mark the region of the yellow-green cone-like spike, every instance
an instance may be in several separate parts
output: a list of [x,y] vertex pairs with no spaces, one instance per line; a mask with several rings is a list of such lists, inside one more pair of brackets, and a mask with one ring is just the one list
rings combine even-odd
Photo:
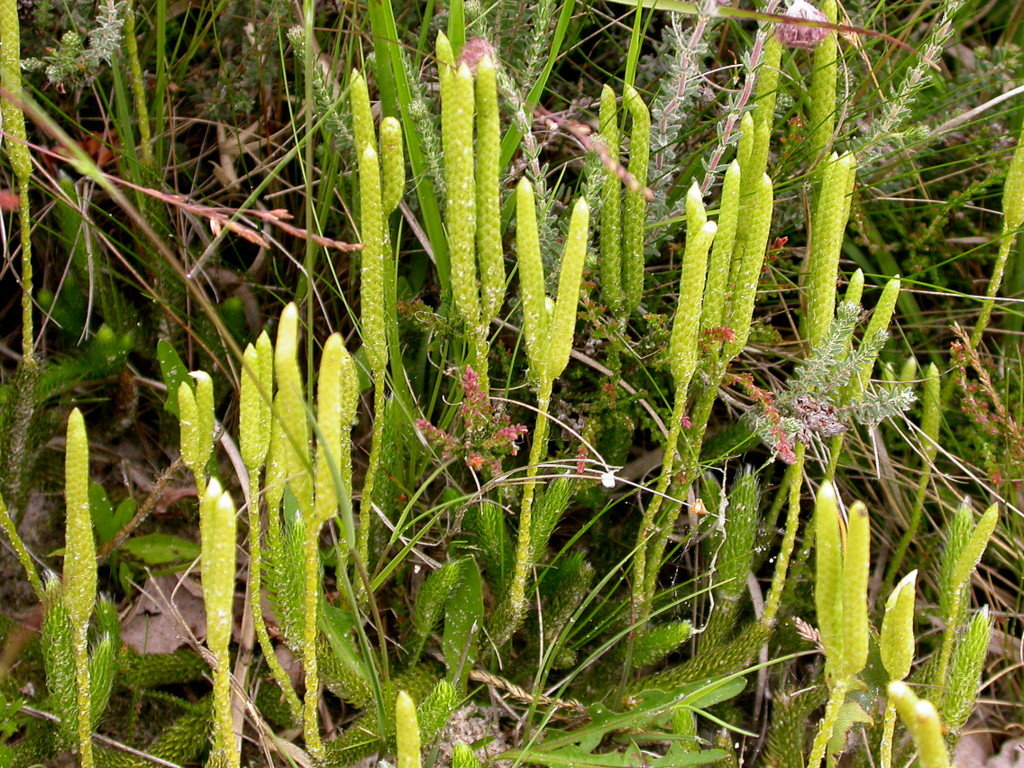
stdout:
[[775,34],[769,34],[766,38],[760,65],[758,69],[753,112],[754,138],[748,164],[743,167],[749,181],[754,181],[766,172],[770,146],[770,140],[775,120],[775,109],[780,71],[782,44]]
[[952,570],[951,584],[961,588],[965,585],[982,557],[998,521],[998,504],[993,504],[985,512],[971,533],[958,558]]
[[447,201],[445,220],[448,233],[452,289],[455,306],[466,323],[475,333],[480,325],[480,305],[475,252],[475,198],[473,137],[474,93],[472,76],[467,66],[463,65],[452,74],[447,94],[442,93],[442,139],[445,162]]
[[243,354],[240,388],[239,447],[243,462],[250,473],[258,471],[265,459],[269,443],[270,424],[261,421],[260,401],[262,398],[258,384],[259,362],[258,353],[252,344],[248,344]]
[[384,212],[389,214],[398,208],[404,194],[405,180],[405,173],[404,156],[401,125],[396,118],[390,116],[383,118],[380,128],[381,157],[383,181],[382,193]]
[[318,377],[317,402],[317,449],[315,473],[315,512],[310,524],[315,531],[337,512],[339,501],[339,490],[335,482],[335,472],[341,477],[342,442],[351,423],[345,424],[343,420],[344,400],[342,381],[343,358],[348,357],[341,335],[336,333],[329,336],[324,345]]
[[855,159],[848,153],[840,157],[834,154],[824,170],[817,206],[813,219],[812,239],[807,282],[807,314],[805,326],[808,340],[813,349],[828,331],[835,313],[836,284],[840,254],[850,210],[850,206],[855,176]]
[[562,262],[555,308],[551,319],[545,373],[550,380],[557,378],[566,367],[571,353],[580,296],[581,277],[587,250],[589,219],[589,207],[582,197],[576,203],[573,209]]
[[341,394],[341,409],[340,418],[344,436],[342,440],[340,461],[342,477],[346,489],[350,496],[352,492],[352,477],[351,442],[347,437],[350,433],[357,416],[360,392],[358,374],[354,360],[346,349],[340,360]]
[[1011,235],[1019,230],[1024,224],[1024,132],[1022,132],[1012,158],[1004,186],[1002,205],[1004,217],[1002,230],[1005,235]]
[[352,119],[353,135],[357,158],[361,158],[366,148],[375,148],[376,144],[367,82],[360,72],[353,70],[350,82],[350,104]]
[[539,375],[543,370],[549,342],[549,317],[546,301],[545,279],[539,241],[535,202],[532,185],[524,177],[517,186],[516,229],[516,243],[518,270],[523,314],[523,330],[530,366]]
[[360,233],[363,246],[360,291],[362,334],[368,360],[377,386],[383,386],[383,382],[377,379],[383,376],[387,366],[388,356],[385,305],[385,274],[386,252],[379,166],[377,153],[371,146],[363,151],[360,166],[360,204],[361,212]]
[[898,713],[912,736],[917,747],[919,761],[922,768],[949,768],[950,764],[942,732],[942,727],[934,707],[930,702],[918,698],[905,683],[897,681],[890,683],[888,690],[890,696],[895,700]]
[[443,65],[454,68],[455,62],[454,53],[449,40],[443,32],[439,32],[436,39],[436,57],[439,65],[443,70]]
[[241,378],[239,440],[243,462],[250,473],[258,471],[266,459],[270,443],[272,410],[271,405],[273,378],[273,351],[269,337],[264,330],[257,340],[256,346],[248,344],[244,353]]
[[[761,60],[758,68],[753,111],[755,125],[766,125],[770,128],[774,125],[776,100],[780,73],[781,56],[783,44],[775,34],[769,34],[765,37]],[[764,168],[759,169],[755,166],[751,169],[755,172],[764,172]]]
[[699,329],[707,270],[708,253],[717,230],[717,224],[708,221],[698,185],[694,183],[688,192],[686,202],[686,231],[687,239],[682,266],[679,297],[671,335],[669,348],[670,364],[678,397],[684,397],[698,362]]
[[850,278],[843,299],[846,302],[853,303],[860,306],[862,300],[865,281],[863,270],[858,268]]
[[215,433],[214,400],[213,384],[212,379],[208,374],[202,371],[197,371],[190,374],[196,381],[195,399],[197,416],[195,439],[205,456],[202,460],[202,467],[213,453],[213,441]]
[[870,568],[870,517],[866,506],[858,500],[848,510],[847,537],[843,565],[842,606],[843,636],[842,675],[848,677],[858,674],[866,665],[869,645],[868,601],[867,591]]
[[308,521],[313,512],[313,490],[309,449],[309,432],[302,380],[297,360],[298,330],[298,312],[295,303],[289,303],[282,312],[279,323],[275,348],[275,373],[278,384],[278,395],[275,400],[276,418],[280,420],[283,436],[281,456],[275,458],[282,462],[287,482],[298,503],[303,519]]
[[206,611],[207,631],[206,643],[214,658],[215,748],[219,764],[228,768],[238,768],[239,756],[233,729],[230,684],[230,642],[233,623],[233,608],[235,577],[236,511],[229,493],[223,491],[218,480],[212,478],[200,504],[201,564],[203,596]]
[[767,174],[762,174],[749,199],[740,198],[746,217],[743,226],[737,236],[737,243],[742,242],[740,258],[734,262],[732,274],[732,295],[727,314],[727,324],[734,336],[724,345],[724,355],[729,358],[735,357],[745,348],[749,337],[758,287],[767,249],[767,241],[770,231],[773,206],[773,185]]
[[[826,152],[834,134],[837,108],[837,84],[839,53],[836,31],[831,30],[815,48],[812,77],[809,91],[810,99],[810,107],[808,119],[808,134],[810,157],[815,161]],[[838,10],[836,0],[823,0],[821,9],[830,23],[836,24]]]
[[915,610],[917,569],[902,579],[895,587],[886,601],[879,642],[880,653],[883,665],[892,680],[903,680],[909,674],[914,655],[915,643],[913,624]]
[[[623,307],[622,276],[621,190],[622,183],[616,170],[605,167],[602,196],[600,240],[600,272],[602,297],[613,314],[621,314]],[[599,118],[600,138],[611,160],[618,162],[620,142],[616,99],[614,91],[606,84],[602,89]]]
[[201,560],[204,602],[207,610],[207,644],[215,654],[227,652],[231,636],[235,575],[236,511],[229,493],[223,490],[218,480],[212,478],[200,505]]
[[833,664],[842,658],[843,644],[843,628],[841,599],[843,580],[843,550],[840,533],[838,502],[831,482],[824,482],[818,492],[814,510],[816,557],[815,599],[819,632],[826,656]]
[[415,703],[406,691],[399,691],[396,700],[396,718],[395,723],[397,742],[397,768],[420,768],[421,762],[420,734]]
[[[756,179],[752,172],[751,158],[756,134],[754,118],[749,111],[742,116],[740,123],[740,136],[737,149],[736,159],[740,166],[741,171],[745,174],[747,179]],[[746,196],[746,190],[742,191],[741,196]]]
[[96,549],[89,503],[89,455],[88,442],[83,416],[76,407],[69,416],[68,424],[65,469],[66,535],[63,584],[64,599],[69,617],[74,627],[82,628],[87,626],[95,605],[97,584],[96,563]]
[[477,129],[476,148],[476,232],[477,256],[481,286],[481,321],[487,325],[497,315],[504,300],[505,284],[505,270],[501,236],[501,207],[499,194],[500,152],[501,141],[495,65],[491,56],[484,56],[477,65],[475,87],[476,122]]
[[726,291],[731,269],[732,256],[736,241],[740,202],[741,171],[738,161],[733,161],[727,169],[724,180],[717,223],[717,230],[707,268],[707,277],[701,316],[701,328],[705,330],[722,326],[725,320]]
[[642,296],[645,261],[644,250],[647,203],[645,193],[648,175],[650,144],[650,114],[646,105],[632,86],[627,85],[624,91],[623,104],[629,111],[633,121],[630,142],[629,172],[635,178],[637,187],[626,190],[623,212],[623,233],[622,244],[623,288],[626,314],[631,313],[639,304]]
[[[887,282],[876,305],[864,334],[864,339],[869,339],[880,332],[887,331],[893,315],[901,288],[901,279],[897,276]],[[851,380],[847,396],[847,401],[858,400],[866,388],[877,357],[871,359],[864,362],[856,376]]]

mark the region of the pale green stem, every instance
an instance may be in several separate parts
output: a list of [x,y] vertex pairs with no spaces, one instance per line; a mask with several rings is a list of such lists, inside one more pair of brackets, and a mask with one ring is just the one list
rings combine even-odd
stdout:
[[[649,547],[657,532],[655,522],[666,496],[675,468],[675,463],[686,404],[686,387],[677,388],[668,438],[665,445],[661,474],[652,499],[644,511],[638,535],[634,559],[633,593],[632,600],[632,622],[635,626],[649,616],[650,604],[649,585],[655,585],[657,580],[649,575],[648,559]],[[656,562],[653,567],[652,571],[656,571]]]
[[897,714],[895,700],[890,694],[886,701],[883,722],[883,730],[880,743],[879,752],[879,762],[880,768],[891,768],[892,762],[893,736]]
[[316,763],[322,761],[324,754],[323,746],[319,732],[317,707],[319,702],[319,682],[317,652],[318,614],[320,592],[319,575],[319,525],[307,527],[304,544],[305,568],[305,616],[303,636],[303,663],[305,678],[303,733],[307,751]]
[[211,764],[217,768],[237,768],[239,753],[235,743],[231,697],[230,656],[215,654],[213,669],[213,694],[214,702],[217,755],[223,763],[211,760]]
[[374,419],[370,455],[360,500],[359,557],[369,570],[370,536],[375,516],[372,505],[374,492],[381,459],[380,453],[383,436],[385,401],[384,373],[382,370],[379,376],[375,375],[374,406]]
[[31,227],[31,218],[28,194],[28,183],[19,182],[19,220],[21,231],[21,280],[22,294],[21,298],[22,308],[22,350],[25,361],[30,364],[35,361],[34,350],[33,295],[33,272],[30,235]]
[[831,687],[825,713],[820,724],[819,729],[813,744],[806,768],[819,768],[830,740],[841,709],[845,701],[849,683],[846,679],[835,682]]
[[259,507],[259,476],[257,471],[249,470],[249,546],[250,550],[249,585],[250,614],[261,650],[275,681],[281,690],[289,710],[296,721],[301,721],[303,712],[302,706],[287,674],[279,662],[267,630],[262,610],[261,589],[262,553],[262,525]]
[[890,560],[885,579],[886,589],[890,589],[894,581],[911,542],[915,539],[923,514],[923,509],[931,477],[932,464],[928,461],[922,469],[922,474],[919,480],[907,528],[897,545],[896,549]]
[[[44,588],[32,558],[20,536],[1,495],[0,496],[0,525],[6,534],[11,545],[14,549],[19,561],[24,569],[35,594],[41,600],[44,592]],[[5,675],[4,671],[0,669],[0,679]]]
[[128,0],[124,13],[124,33],[125,51],[129,66],[130,78],[137,116],[137,125],[139,133],[139,149],[142,162],[147,171],[155,172],[155,163],[151,143],[148,106],[142,75],[135,30],[135,14],[134,3]]
[[77,714],[78,722],[78,743],[81,768],[92,768],[93,764],[92,739],[90,674],[88,660],[88,624],[76,625],[72,628],[75,636],[74,645],[78,710]]
[[1002,238],[996,260],[981,311],[970,338],[971,346],[977,348],[990,322],[995,303],[995,298],[998,294],[1003,278],[1006,266],[1015,237],[1013,232],[1007,234]]
[[502,617],[496,631],[495,641],[499,647],[509,640],[521,623],[525,610],[526,584],[531,564],[530,556],[533,549],[531,540],[532,510],[536,486],[536,475],[547,456],[548,418],[553,379],[545,377],[541,380],[538,396],[537,417],[523,492],[513,573],[507,604],[507,615]]
[[960,619],[963,592],[962,585],[958,584],[951,601],[950,608],[949,624],[945,627],[939,658],[939,665],[935,680],[944,697],[948,682],[949,665]]
[[795,447],[796,459],[789,469],[791,471],[788,492],[788,510],[784,535],[770,589],[761,621],[767,626],[774,622],[780,605],[790,561],[794,548],[799,522],[805,448],[803,443],[798,442]]
[[824,481],[831,481],[834,479],[836,470],[838,465],[838,461],[843,449],[844,443],[844,434],[833,436],[829,451],[829,460],[824,477]]

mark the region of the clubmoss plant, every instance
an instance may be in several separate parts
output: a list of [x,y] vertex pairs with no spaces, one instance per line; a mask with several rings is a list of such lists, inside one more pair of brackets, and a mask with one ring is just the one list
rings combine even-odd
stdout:
[[901,718],[911,735],[917,748],[919,760],[922,768],[949,768],[950,764],[949,755],[942,734],[942,725],[935,708],[930,701],[919,699],[905,683],[898,681],[889,684],[889,697],[895,700],[897,709]]
[[439,33],[437,41],[437,53],[440,70],[442,137],[445,162],[445,173],[447,197],[445,219],[448,236],[454,306],[467,326],[473,365],[487,382],[486,327],[482,326],[478,273],[476,261],[476,188],[473,146],[475,101],[473,76],[466,64],[456,65],[446,37]]
[[262,607],[263,529],[260,502],[261,475],[269,451],[272,429],[273,363],[273,347],[269,337],[264,330],[257,339],[255,345],[247,345],[243,358],[240,392],[239,444],[241,455],[248,474],[248,511],[250,564],[249,569],[249,604],[257,639],[276,683],[282,692],[294,721],[299,722],[302,717],[302,706],[274,650],[264,619]]
[[363,340],[374,383],[374,428],[369,463],[362,492],[358,551],[363,562],[368,564],[370,556],[370,536],[375,515],[373,508],[374,492],[380,467],[386,397],[385,379],[392,346],[397,346],[397,330],[394,326],[395,292],[390,240],[386,217],[397,208],[403,195],[405,178],[400,126],[393,118],[385,118],[381,127],[381,153],[385,154],[382,162],[377,151],[366,81],[360,73],[352,72],[350,91],[354,138],[359,160],[360,235],[363,244],[360,295]]
[[936,672],[931,682],[944,692],[951,684],[950,663],[954,646],[964,619],[969,582],[985,550],[998,522],[998,505],[992,505],[985,512],[976,525],[972,523],[973,514],[969,503],[966,499],[955,514],[946,531],[946,545],[942,555],[940,574],[939,597],[940,616],[945,624]]
[[524,616],[527,580],[531,565],[530,556],[536,549],[531,540],[533,529],[532,515],[537,473],[546,460],[550,401],[554,380],[565,370],[571,353],[588,239],[589,207],[584,199],[578,200],[573,208],[562,261],[557,295],[553,308],[549,308],[544,288],[544,276],[537,233],[536,208],[531,184],[525,179],[519,183],[517,195],[517,255],[523,300],[524,332],[531,371],[538,383],[537,417],[523,491],[512,578],[507,596],[496,616],[493,632],[497,645],[502,647],[519,627]]
[[806,765],[815,768],[820,764],[830,743],[855,676],[859,674],[867,662],[869,635],[867,592],[870,560],[870,523],[867,508],[860,501],[851,506],[847,517],[845,537],[840,534],[841,520],[835,492],[831,483],[825,482],[818,492],[814,511],[816,559],[815,584],[815,601],[821,642],[826,658],[826,679],[829,689],[828,702]]
[[648,562],[657,563],[674,516],[670,513],[658,516],[675,472],[676,451],[686,417],[687,393],[697,366],[699,331],[709,252],[717,230],[717,224],[708,221],[698,186],[694,183],[687,195],[687,240],[681,272],[680,293],[669,346],[669,360],[674,383],[674,404],[661,474],[653,497],[645,510],[638,535],[637,548],[634,558],[634,582],[632,598],[633,622],[643,620],[649,613],[656,582],[656,568],[648,568]]
[[[602,296],[616,317],[627,317],[637,309],[642,298],[645,263],[645,232],[649,192],[646,188],[650,158],[651,122],[649,109],[634,87],[626,85],[623,97],[623,107],[632,120],[629,164],[626,170],[619,164],[620,144],[619,119],[614,92],[608,85],[602,89],[600,112],[600,141],[607,156],[603,158],[605,165],[602,195],[600,242],[600,270],[602,281]],[[622,185],[626,186],[623,202]]]
[[481,322],[487,324],[498,315],[505,297],[505,269],[501,235],[501,208],[499,190],[501,137],[497,92],[496,63],[490,55],[484,55],[477,64],[475,69],[476,157],[475,179],[476,191],[476,250],[479,267],[481,302]]
[[623,313],[622,258],[622,244],[621,240],[622,220],[621,201],[622,183],[618,173],[618,156],[620,144],[616,96],[612,88],[605,84],[602,88],[599,117],[600,140],[609,157],[610,168],[606,168],[603,181],[600,229],[600,270],[602,298],[615,316]]
[[278,386],[278,396],[275,402],[275,417],[280,420],[285,434],[281,455],[276,457],[284,466],[288,486],[296,500],[303,529],[304,616],[302,638],[302,655],[306,681],[304,701],[303,732],[308,751],[315,757],[321,757],[323,749],[319,732],[317,706],[320,695],[317,652],[317,618],[320,595],[319,528],[314,499],[313,475],[309,444],[310,437],[301,377],[297,360],[298,338],[298,313],[295,304],[288,304],[282,312],[277,334],[274,371]]
[[645,234],[647,205],[646,190],[650,150],[651,119],[648,108],[634,87],[627,85],[624,90],[623,105],[633,119],[630,137],[630,156],[628,168],[632,181],[624,196],[622,226],[622,281],[626,314],[631,314],[639,305],[643,292],[643,279],[645,263]]
[[240,761],[240,747],[233,730],[230,643],[233,624],[233,607],[235,578],[236,510],[230,494],[223,490],[218,480],[212,478],[200,503],[201,554],[203,593],[207,625],[206,643],[211,653],[213,666],[214,746],[212,762],[220,768],[238,768]]

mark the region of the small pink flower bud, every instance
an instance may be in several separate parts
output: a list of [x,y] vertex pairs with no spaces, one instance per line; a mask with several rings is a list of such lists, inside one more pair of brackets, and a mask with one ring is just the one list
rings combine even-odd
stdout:
[[459,64],[465,63],[471,71],[475,73],[477,65],[485,56],[489,57],[493,60],[496,60],[496,50],[492,43],[484,38],[480,37],[473,37],[466,40],[459,58]]
[[[828,28],[801,23],[779,23],[776,27],[775,33],[780,42],[789,47],[808,49],[814,49],[829,32]],[[828,18],[823,12],[805,0],[795,0],[784,15],[795,20],[828,23]]]

